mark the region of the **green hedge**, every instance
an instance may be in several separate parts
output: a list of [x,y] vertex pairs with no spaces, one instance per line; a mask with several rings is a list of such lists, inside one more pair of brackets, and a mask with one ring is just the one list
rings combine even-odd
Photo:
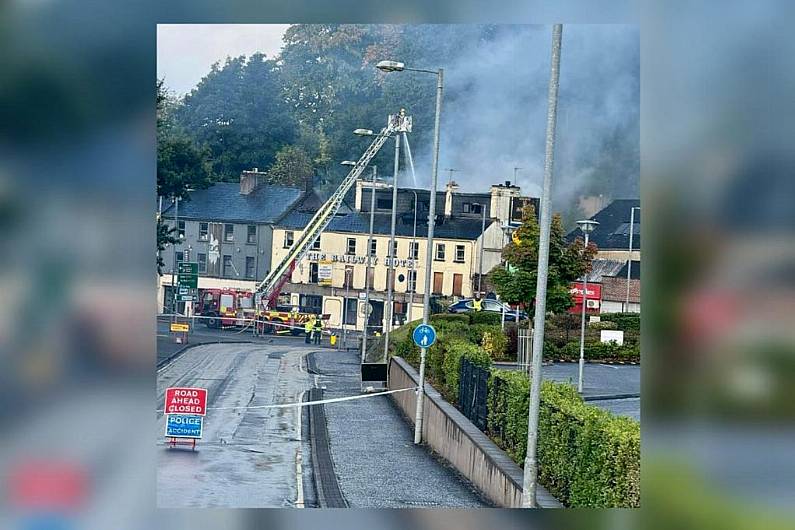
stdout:
[[467,314],[457,313],[441,313],[437,314],[431,315],[429,321],[433,324],[440,322],[460,322],[465,324],[469,324],[469,317]]
[[[614,343],[586,342],[584,351],[586,360],[592,361],[615,362],[640,362],[640,343],[628,344],[621,346]],[[561,348],[553,341],[545,341],[544,354],[545,358],[552,360],[559,360],[574,361],[579,360],[579,342],[570,342]]]
[[[572,386],[548,381],[542,385],[539,421],[539,480],[559,499],[569,507],[639,507],[640,455],[640,424],[628,418],[616,417],[605,411],[585,404]],[[488,431],[492,437],[519,465],[523,464],[526,452],[529,388],[529,380],[523,373],[493,369],[489,384],[488,409]]]
[[474,325],[479,324],[488,324],[492,325],[497,324],[498,326],[501,322],[501,315],[497,313],[483,311],[479,312],[473,311],[467,313],[469,320],[470,324]]
[[461,364],[461,360],[465,358],[477,366],[487,369],[491,366],[492,360],[489,355],[481,348],[463,339],[457,338],[451,340],[444,345],[444,357],[442,362],[443,378],[443,384],[440,390],[448,401],[456,403],[458,398]]
[[618,329],[626,332],[631,331],[640,332],[640,313],[611,313],[604,315],[604,318],[615,323]]

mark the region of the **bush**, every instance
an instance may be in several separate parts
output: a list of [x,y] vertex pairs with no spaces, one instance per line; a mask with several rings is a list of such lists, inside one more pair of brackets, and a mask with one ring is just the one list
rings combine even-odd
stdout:
[[507,355],[505,353],[508,347],[508,340],[499,327],[495,330],[490,330],[484,333],[480,344],[483,348],[491,357],[495,361],[503,361],[508,359]]
[[538,454],[541,482],[558,498],[570,507],[638,507],[640,503],[640,427],[638,422],[628,418],[615,416],[596,407],[585,404],[572,385],[546,382],[542,385],[541,396],[542,403],[539,420],[539,439]]
[[616,323],[618,329],[626,332],[631,331],[640,332],[640,313],[612,313],[608,315],[610,321]]
[[[549,382],[542,383],[538,455],[541,482],[568,507],[639,507],[640,453],[640,424],[628,418],[616,417],[607,412],[584,403],[572,385]],[[492,438],[521,466],[526,454],[529,390],[529,381],[525,374],[513,371],[492,370],[489,384],[488,407],[488,430]]]
[[588,329],[597,331],[606,330],[617,330],[618,328],[616,323],[609,321],[600,321],[598,322],[593,322],[588,324],[587,327]]
[[430,315],[429,321],[433,324],[440,322],[460,322],[464,324],[469,324],[469,317],[467,314],[453,313],[442,313],[438,314]]
[[461,359],[465,358],[477,366],[487,369],[491,366],[492,361],[490,356],[480,347],[462,339],[457,338],[449,341],[444,345],[443,374],[444,383],[442,391],[448,401],[455,403],[458,398],[461,364]]
[[506,323],[504,331],[507,341],[506,351],[506,355],[511,359],[515,359],[517,355],[518,351],[518,327],[516,323]]
[[473,325],[482,324],[499,325],[501,322],[501,315],[497,313],[481,311],[479,312],[473,311],[466,314],[469,316],[469,323]]

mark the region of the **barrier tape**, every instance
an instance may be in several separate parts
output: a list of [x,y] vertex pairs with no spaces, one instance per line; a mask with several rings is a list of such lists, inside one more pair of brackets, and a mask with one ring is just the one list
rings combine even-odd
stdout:
[[[176,317],[181,324],[192,319],[200,320],[205,319],[229,319],[238,322],[247,323],[236,333],[240,333],[251,328],[253,323],[263,324],[271,327],[279,331],[289,331],[295,328],[305,333],[305,328],[303,323],[292,325],[287,322],[275,322],[246,318],[240,318],[228,316],[221,316],[215,317],[195,315],[195,316],[187,316],[179,314],[161,314],[156,317],[160,322],[164,322],[167,318]],[[325,323],[321,333],[327,335],[340,335],[342,332],[342,328],[330,328]],[[348,333],[361,333],[354,330],[348,329]]]
[[[420,387],[410,387],[406,388],[381,392],[336,398],[332,398],[315,401],[265,405],[253,406],[223,407],[210,407],[206,408],[207,411],[214,410],[241,410],[264,409],[274,409],[300,407],[312,405],[316,405],[356,400],[370,397],[374,397],[402,392],[412,390],[417,391]],[[164,409],[158,409],[156,413],[165,413]]]

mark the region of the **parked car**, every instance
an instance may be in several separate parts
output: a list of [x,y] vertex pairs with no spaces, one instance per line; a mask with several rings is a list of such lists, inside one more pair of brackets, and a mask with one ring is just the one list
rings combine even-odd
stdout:
[[[505,321],[510,322],[516,321],[516,310],[505,304],[493,299],[482,299],[482,311],[499,314],[505,311]],[[474,310],[473,303],[473,299],[463,299],[449,307],[448,312],[453,313],[466,313]],[[529,317],[525,311],[519,310],[519,320],[525,320]]]

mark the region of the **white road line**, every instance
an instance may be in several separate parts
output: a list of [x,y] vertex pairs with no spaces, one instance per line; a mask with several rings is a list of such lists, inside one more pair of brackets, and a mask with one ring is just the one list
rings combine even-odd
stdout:
[[[302,436],[302,430],[301,411],[300,407],[295,409],[297,419],[296,420],[298,435],[298,444],[296,450],[296,474],[297,496],[295,506],[298,508],[305,508],[305,504],[303,486],[302,463],[302,445],[303,441]],[[303,397],[306,391],[302,391],[299,397],[299,401],[303,401]]]
[[617,366],[605,364],[600,363],[599,365],[605,367],[607,367],[618,370],[620,368]]

